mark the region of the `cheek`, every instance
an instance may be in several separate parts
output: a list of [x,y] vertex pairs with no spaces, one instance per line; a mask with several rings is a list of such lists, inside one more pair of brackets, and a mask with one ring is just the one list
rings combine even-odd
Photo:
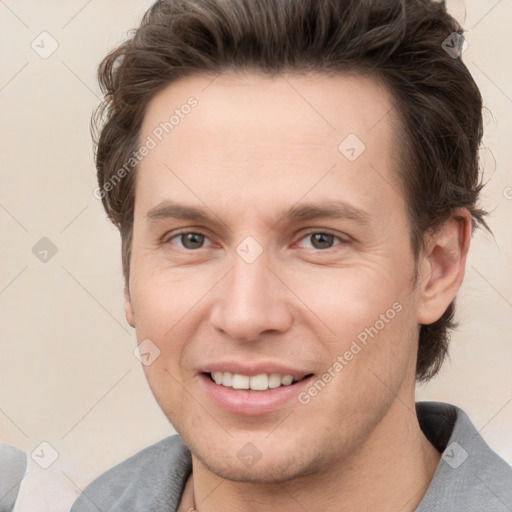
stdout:
[[134,273],[131,290],[133,309],[136,321],[137,336],[154,337],[159,340],[169,339],[180,340],[173,332],[182,325],[189,315],[194,315],[196,307],[208,290],[208,281],[193,273],[185,273],[174,270],[168,270],[160,268],[156,270],[141,267]]
[[151,365],[144,366],[146,377],[156,399],[161,405],[172,398],[174,407],[179,407],[182,388],[194,374],[189,355],[193,348],[189,342],[200,327],[207,315],[205,298],[212,285],[204,273],[184,272],[177,269],[147,268],[140,265],[133,274],[131,285],[133,310],[135,317],[135,326],[138,343],[148,339],[155,347],[158,356]]
[[[165,281],[156,272],[145,272],[141,269],[137,269],[137,273],[134,273],[131,288],[132,303],[135,319],[135,328],[138,343],[147,344],[146,352],[151,354],[151,364],[143,360],[143,368],[150,387],[157,401],[161,406],[172,397],[174,402],[179,401],[179,387],[183,380],[181,373],[181,363],[186,345],[187,335],[185,331],[187,324],[187,312],[190,312],[191,305],[198,300],[190,293],[186,293],[187,287],[181,286],[176,282]],[[179,404],[174,403],[173,408],[179,408]]]
[[381,267],[370,265],[358,267],[326,269],[308,276],[304,273],[297,273],[289,276],[288,281],[296,294],[304,304],[315,316],[317,320],[321,320],[330,331],[334,338],[342,338],[353,337],[366,328],[372,326],[377,322],[378,329],[382,331],[382,321],[387,325],[396,318],[403,309],[404,298],[412,291],[404,275],[397,279],[393,279],[386,270]]
[[[396,386],[407,370],[411,360],[415,360],[412,352],[415,348],[414,341],[415,318],[414,311],[414,299],[407,276],[395,280],[374,268],[367,267],[363,269],[338,269],[335,274],[321,279],[319,275],[312,285],[311,280],[302,282],[301,294],[308,299],[307,306],[319,316],[311,327],[319,335],[323,345],[326,367],[333,374],[344,376],[340,379],[336,379],[340,387],[359,395],[368,387],[368,383],[380,378],[392,388]],[[333,369],[335,362],[340,363]]]
[[[156,401],[170,422],[174,425],[179,425],[180,418],[189,415],[187,411],[187,397],[183,392],[183,385],[182,380],[176,369],[178,368],[173,368],[168,358],[165,354],[161,354],[161,356],[150,365],[144,367],[144,372],[152,393]],[[191,407],[189,402],[188,407]]]

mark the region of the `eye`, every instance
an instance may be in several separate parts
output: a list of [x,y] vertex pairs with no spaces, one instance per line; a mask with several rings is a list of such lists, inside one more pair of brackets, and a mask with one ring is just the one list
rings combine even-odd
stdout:
[[[311,248],[319,250],[323,250],[332,248],[334,246],[339,245],[344,242],[341,238],[331,233],[321,231],[323,232],[313,232],[309,233],[302,238],[299,244],[303,241],[309,239],[311,243],[311,246],[306,248]],[[338,239],[339,243],[333,243]]]
[[177,234],[176,234],[166,240],[166,243],[170,243],[174,244],[177,242],[171,242],[174,240],[178,240],[177,245],[184,249],[188,250],[201,249],[206,240],[208,240],[206,236],[200,233],[194,232],[182,232]]

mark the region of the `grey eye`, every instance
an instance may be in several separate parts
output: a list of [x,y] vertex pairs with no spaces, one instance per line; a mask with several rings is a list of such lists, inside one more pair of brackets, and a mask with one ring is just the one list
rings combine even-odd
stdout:
[[196,249],[201,247],[204,242],[205,236],[201,234],[192,232],[190,233],[183,233],[178,235],[181,242],[184,248],[189,249]]
[[315,233],[308,235],[310,238],[313,247],[317,249],[326,249],[332,247],[334,243],[335,236],[327,233],[323,233],[319,232],[320,233]]

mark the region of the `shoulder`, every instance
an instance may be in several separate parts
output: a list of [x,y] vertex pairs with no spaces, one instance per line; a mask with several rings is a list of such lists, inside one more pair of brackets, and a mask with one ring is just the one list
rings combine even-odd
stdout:
[[463,510],[467,512],[475,512],[483,510],[487,512],[506,512],[512,510],[512,468],[488,446],[467,415],[462,409],[449,404],[434,402],[417,403],[418,418],[423,431],[432,443],[443,454],[428,490],[416,512],[446,512]]
[[95,512],[99,509],[103,512],[124,512],[144,510],[146,512],[169,510],[178,505],[185,482],[191,470],[191,460],[190,453],[179,436],[175,435],[165,439],[143,450],[104,473],[84,489],[72,507],[71,512]]
[[18,449],[10,445],[0,444],[0,512],[12,510],[18,494],[21,483],[24,477],[27,465],[27,458],[25,453]]

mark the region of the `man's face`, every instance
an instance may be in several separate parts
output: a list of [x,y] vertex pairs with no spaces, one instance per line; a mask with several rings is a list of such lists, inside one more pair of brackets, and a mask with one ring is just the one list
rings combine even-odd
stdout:
[[[350,76],[294,75],[272,78],[249,74],[222,74],[214,80],[204,76],[189,77],[169,85],[149,102],[142,128],[140,143],[157,142],[143,159],[138,169],[127,317],[136,327],[138,343],[148,339],[161,353],[144,371],[160,406],[199,462],[217,474],[234,480],[279,481],[333,467],[361,446],[385,435],[379,425],[391,425],[397,416],[411,413],[404,404],[413,404],[419,298],[411,286],[414,272],[406,207],[397,176],[398,148],[392,123],[394,116],[386,89],[372,81]],[[178,109],[172,128],[162,134],[162,124]],[[181,108],[192,95],[197,103],[191,108]],[[259,389],[233,389],[249,385]]]

